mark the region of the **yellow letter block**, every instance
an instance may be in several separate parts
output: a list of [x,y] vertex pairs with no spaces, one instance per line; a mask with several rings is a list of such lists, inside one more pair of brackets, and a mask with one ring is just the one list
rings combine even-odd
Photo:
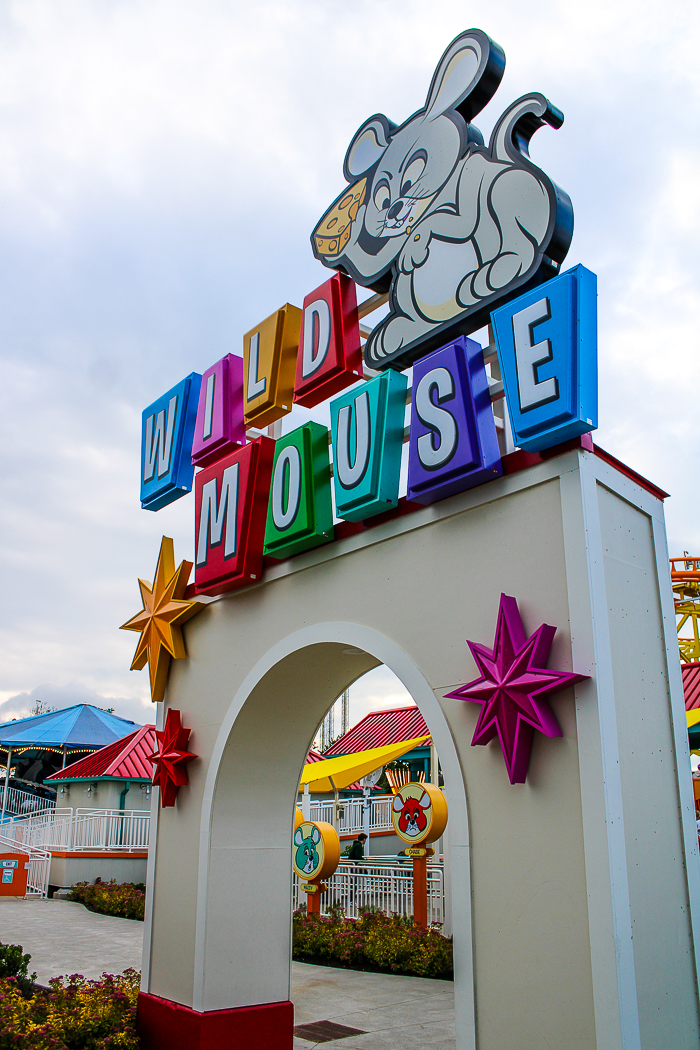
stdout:
[[303,313],[298,307],[287,304],[244,335],[244,418],[246,426],[262,427],[270,424],[289,412],[292,408],[297,354]]

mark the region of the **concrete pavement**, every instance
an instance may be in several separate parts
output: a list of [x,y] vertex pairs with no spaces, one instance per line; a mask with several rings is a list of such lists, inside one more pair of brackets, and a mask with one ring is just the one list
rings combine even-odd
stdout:
[[[325,1033],[308,1028],[294,1038],[294,1050],[310,1050],[314,1047],[354,1050],[455,1050],[453,984],[411,977],[398,977],[296,963],[292,964],[292,999],[295,1005],[295,1025],[300,1027],[325,1021],[362,1032],[328,1040],[333,1028],[325,1027]],[[96,980],[103,972],[118,973],[129,967],[140,970],[143,923],[96,914],[73,902],[48,900],[28,900],[0,897],[0,942],[21,944],[32,957],[29,971],[36,971],[38,983],[47,984],[50,977],[79,973]]]

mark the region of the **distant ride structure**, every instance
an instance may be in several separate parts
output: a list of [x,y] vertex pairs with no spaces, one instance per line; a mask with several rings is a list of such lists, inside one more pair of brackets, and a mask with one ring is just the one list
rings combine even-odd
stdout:
[[[691,557],[685,551],[683,557],[670,558],[672,588],[673,592],[680,657],[682,663],[693,663],[700,662],[700,557]],[[692,637],[681,633],[685,628],[686,632],[692,628]]]

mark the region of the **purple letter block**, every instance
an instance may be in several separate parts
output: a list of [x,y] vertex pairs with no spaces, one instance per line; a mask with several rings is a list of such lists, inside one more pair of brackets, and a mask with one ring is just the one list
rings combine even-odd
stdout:
[[481,346],[474,341],[461,335],[457,340],[414,363],[408,474],[408,500],[430,504],[455,493],[491,480],[503,473]]
[[192,450],[192,462],[200,467],[209,465],[228,455],[247,442],[243,414],[243,358],[229,354],[204,372],[202,379]]

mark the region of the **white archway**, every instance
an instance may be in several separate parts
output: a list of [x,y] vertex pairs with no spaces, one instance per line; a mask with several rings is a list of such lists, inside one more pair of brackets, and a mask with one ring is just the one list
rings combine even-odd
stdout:
[[[440,756],[450,810],[451,887],[455,938],[455,999],[459,1050],[475,1046],[474,994],[468,813],[464,779],[454,742],[438,700],[421,672],[399,646],[378,632],[354,623],[330,622],[300,629],[277,643],[253,667],[233,697],[215,741],[204,791],[200,831],[193,1009],[203,1011],[289,999],[292,805],[302,767],[315,730],[330,703],[346,686],[375,665],[386,664],[410,692],[427,723]],[[249,904],[233,886],[249,886],[255,906],[255,923],[250,921]],[[239,950],[247,952],[250,965],[242,979]],[[260,724],[268,726],[266,739],[261,739]],[[303,705],[295,706],[298,694],[303,693]]]

